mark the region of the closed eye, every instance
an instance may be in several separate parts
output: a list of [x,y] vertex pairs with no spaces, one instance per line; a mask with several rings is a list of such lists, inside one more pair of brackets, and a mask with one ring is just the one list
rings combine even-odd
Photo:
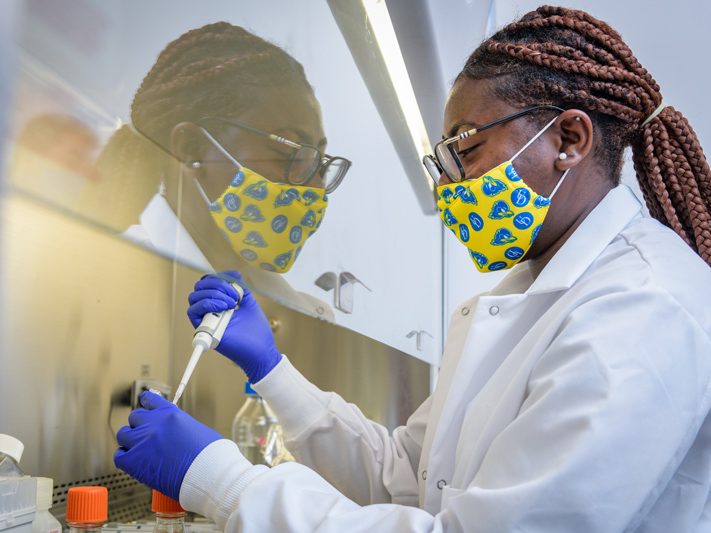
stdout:
[[462,158],[466,158],[468,154],[475,150],[482,143],[475,145],[459,152],[458,151],[458,155]]

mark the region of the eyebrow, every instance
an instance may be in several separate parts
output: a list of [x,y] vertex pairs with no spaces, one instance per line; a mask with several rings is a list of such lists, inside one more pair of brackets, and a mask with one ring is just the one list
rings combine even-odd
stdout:
[[450,128],[447,133],[447,136],[442,138],[448,138],[454,136],[457,132],[462,126],[467,126],[467,129],[476,128],[480,128],[481,126],[475,122],[469,121],[458,121],[452,126]]

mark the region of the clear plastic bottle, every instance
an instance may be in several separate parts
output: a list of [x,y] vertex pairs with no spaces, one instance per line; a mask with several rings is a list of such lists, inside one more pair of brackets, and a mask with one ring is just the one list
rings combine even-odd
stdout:
[[23,443],[17,439],[7,434],[0,434],[0,477],[21,477],[25,475],[19,465],[20,460],[24,449]]
[[52,505],[53,487],[53,480],[50,478],[37,477],[37,505],[35,517],[32,523],[32,533],[62,533],[62,527],[60,523],[49,511]]
[[285,460],[288,454],[284,446],[281,428],[275,415],[266,402],[251,387],[246,381],[245,388],[246,401],[237,413],[232,424],[232,439],[238,446],[245,457],[254,464],[263,464],[269,466],[274,466]]
[[69,527],[69,533],[100,533],[102,527],[106,522],[108,518],[108,488],[99,486],[82,486],[69,488],[67,502],[66,520]]
[[152,510],[155,514],[156,523],[154,529],[154,533],[183,533],[187,530],[185,524],[186,511],[180,506],[179,502],[165,495],[158,491],[152,490]]

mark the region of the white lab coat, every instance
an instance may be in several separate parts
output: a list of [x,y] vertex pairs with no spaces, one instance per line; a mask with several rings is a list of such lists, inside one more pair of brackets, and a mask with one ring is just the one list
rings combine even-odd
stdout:
[[711,400],[711,270],[670,230],[640,214],[640,204],[626,186],[617,187],[602,200],[534,281],[525,263],[515,268],[493,292],[466,301],[452,317],[438,385],[432,396],[392,436],[334,393],[321,392],[296,371],[286,358],[253,388],[266,398],[282,422],[290,450],[302,464],[286,463],[271,469],[247,464],[231,441],[220,440],[207,447],[192,464],[181,487],[180,501],[186,508],[209,516],[228,531],[324,531],[334,532],[415,531],[610,533],[626,531],[670,533],[711,531],[711,421],[708,417]]

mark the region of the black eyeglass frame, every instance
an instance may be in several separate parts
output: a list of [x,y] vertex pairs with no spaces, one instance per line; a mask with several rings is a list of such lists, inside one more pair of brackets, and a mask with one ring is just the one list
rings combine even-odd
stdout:
[[[342,166],[338,169],[339,173],[334,178],[331,183],[324,187],[325,193],[331,193],[339,186],[348,171],[352,165],[351,161],[344,157],[338,156],[332,156],[322,152],[315,146],[304,143],[298,143],[281,136],[258,129],[238,121],[216,116],[208,116],[202,118],[197,121],[198,126],[207,121],[217,121],[232,126],[240,128],[278,143],[292,148],[294,151],[290,159],[285,172],[284,181],[292,185],[302,185],[310,181],[317,172],[325,172],[335,162],[340,162]],[[318,154],[318,158],[312,168],[297,180],[290,178],[291,173],[290,170],[294,162],[296,154],[304,147],[312,149]]]
[[[423,157],[422,162],[428,172],[437,185],[443,172],[453,182],[457,183],[465,179],[466,175],[463,165],[459,156],[461,152],[457,152],[453,144],[475,134],[529,114],[535,111],[542,110],[554,110],[561,113],[566,110],[555,105],[543,104],[530,107],[491,122],[477,128],[472,128],[456,135],[452,137],[446,138],[437,143],[434,148],[434,155],[427,155]],[[457,165],[459,172],[459,176],[452,176],[444,169],[445,165],[440,160],[439,152],[446,148]],[[437,176],[434,175],[431,169],[428,165],[428,161],[432,163],[439,172]]]

